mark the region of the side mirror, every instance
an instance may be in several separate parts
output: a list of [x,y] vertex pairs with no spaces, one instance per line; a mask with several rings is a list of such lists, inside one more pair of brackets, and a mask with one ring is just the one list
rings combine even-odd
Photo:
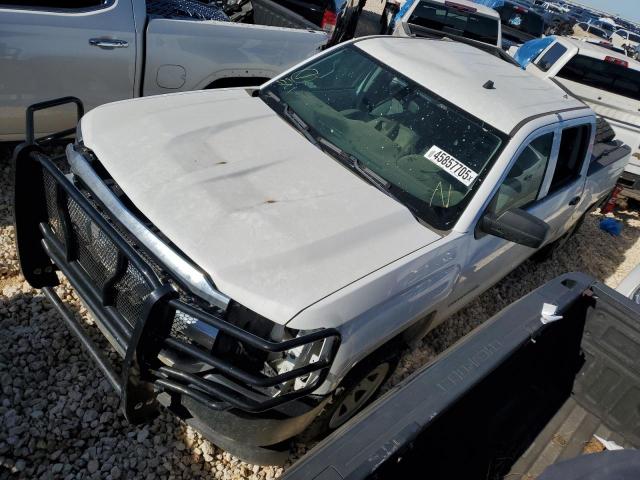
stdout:
[[485,214],[480,221],[480,231],[515,243],[536,249],[540,248],[546,239],[550,228],[547,223],[521,209],[512,209],[504,212],[497,217],[490,214]]

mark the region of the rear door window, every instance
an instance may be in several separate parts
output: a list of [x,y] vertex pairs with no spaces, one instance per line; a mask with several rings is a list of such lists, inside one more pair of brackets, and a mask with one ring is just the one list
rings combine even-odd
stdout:
[[545,53],[536,61],[536,65],[543,71],[545,72],[549,71],[552,66],[567,52],[567,48],[560,43],[556,43]]
[[581,126],[570,127],[563,130],[561,140],[556,166],[552,180],[549,193],[551,194],[561,189],[579,177],[588,149],[590,138],[591,128],[587,125],[579,125]]
[[625,66],[602,60],[581,55],[577,55],[568,62],[566,66],[562,68],[558,74],[558,77],[629,98],[635,100],[640,100],[640,72],[632,69]]
[[409,18],[409,23],[427,28],[452,34],[496,45],[498,41],[498,20],[475,14],[472,8],[456,7],[451,5],[437,4],[424,1],[420,1]]

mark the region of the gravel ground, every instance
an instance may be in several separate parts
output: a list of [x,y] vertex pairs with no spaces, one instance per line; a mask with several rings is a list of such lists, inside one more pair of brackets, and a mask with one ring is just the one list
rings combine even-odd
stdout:
[[[0,322],[0,387],[0,478],[162,478],[271,479],[280,477],[284,468],[252,466],[217,448],[183,423],[165,412],[150,424],[138,427],[127,424],[117,407],[118,400],[108,384],[40,293],[30,288],[20,276],[16,260],[11,215],[12,191],[8,148],[0,144]],[[558,275],[571,271],[584,271],[615,287],[640,260],[640,214],[626,210],[615,215],[624,225],[622,236],[614,238],[598,229],[599,215],[590,215],[579,231],[554,258],[541,264],[527,262],[428,336],[419,347],[405,355],[399,369],[387,385],[395,384],[510,303]],[[378,17],[383,5],[382,0],[369,0],[358,30],[359,35],[376,33]],[[88,323],[93,323],[70,288],[64,284],[58,288],[59,295]],[[307,451],[307,445],[296,444],[292,450],[289,465]],[[104,345],[104,339],[96,334],[95,341]]]

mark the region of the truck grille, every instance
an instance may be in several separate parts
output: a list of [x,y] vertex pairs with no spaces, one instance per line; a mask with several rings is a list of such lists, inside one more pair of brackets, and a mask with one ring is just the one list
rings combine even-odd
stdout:
[[[71,258],[75,259],[87,275],[94,288],[105,293],[107,289],[111,303],[132,329],[143,316],[144,302],[152,290],[138,269],[125,261],[118,247],[98,225],[86,213],[74,200],[65,195],[61,202],[58,198],[57,183],[47,171],[43,172],[49,220],[49,224],[55,236]],[[70,222],[67,236],[62,225],[63,220]]]

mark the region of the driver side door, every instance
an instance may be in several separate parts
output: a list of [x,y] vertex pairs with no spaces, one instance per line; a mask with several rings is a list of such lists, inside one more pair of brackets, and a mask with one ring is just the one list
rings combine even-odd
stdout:
[[[556,125],[539,130],[530,136],[516,154],[507,172],[486,211],[498,215],[509,209],[520,208],[544,221],[551,218],[557,206],[554,201],[550,202],[544,194],[545,180],[550,173],[549,168],[555,164],[559,148],[559,135]],[[449,305],[454,311],[461,308],[474,298],[495,284],[535,252],[532,248],[517,244],[482,232],[477,227],[475,234],[469,236],[469,257],[461,274],[459,282],[455,288],[454,302]]]
[[[592,140],[594,126],[589,119],[576,119],[558,123],[540,130],[531,135],[516,155],[485,213],[497,217],[509,209],[521,209],[549,224],[548,242],[555,240],[570,230],[584,211],[578,209],[584,189],[587,164],[586,160],[590,155],[589,146]],[[477,227],[475,234],[470,240],[470,258],[460,280],[463,295],[476,291],[482,292],[496,283],[531,256],[537,250],[482,232]]]

